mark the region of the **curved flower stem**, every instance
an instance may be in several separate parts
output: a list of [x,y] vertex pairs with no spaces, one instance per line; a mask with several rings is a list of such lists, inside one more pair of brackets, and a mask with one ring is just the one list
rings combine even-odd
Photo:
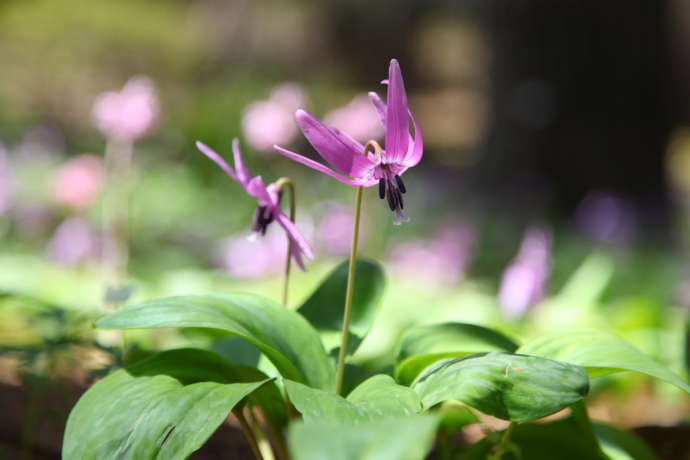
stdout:
[[264,460],[258,445],[252,429],[243,414],[241,409],[233,411],[236,417],[245,436],[249,442],[252,451],[254,455],[257,460]]
[[342,333],[342,337],[337,367],[335,393],[340,394],[342,390],[342,386],[344,374],[344,370],[349,338],[349,329],[356,268],[356,259],[358,247],[359,231],[361,212],[363,191],[363,187],[357,187],[355,201],[355,212],[350,257],[346,290]]
[[[286,260],[285,264],[282,297],[282,304],[287,308],[288,300],[289,280],[291,268],[291,260],[293,241],[288,237]],[[287,186],[290,192],[290,211],[289,218],[294,224],[296,216],[296,189],[294,183],[291,179],[283,177],[276,182],[277,188],[281,191],[283,186]]]
[[497,445],[496,445],[494,454],[496,459],[501,459],[507,448],[510,438],[515,427],[518,424],[514,422],[510,422],[509,426],[506,429]]

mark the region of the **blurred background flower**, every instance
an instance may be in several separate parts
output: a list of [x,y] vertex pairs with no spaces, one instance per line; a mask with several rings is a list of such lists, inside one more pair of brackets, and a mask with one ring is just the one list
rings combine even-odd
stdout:
[[57,203],[66,206],[74,211],[81,211],[94,204],[99,197],[103,184],[104,175],[103,166],[101,158],[93,155],[78,155],[68,161],[56,171],[53,183],[54,198]]
[[511,318],[516,318],[525,314],[528,309],[534,306],[544,298],[547,282],[551,268],[551,234],[540,228],[531,228],[526,232],[518,254],[514,260],[504,271],[501,281],[499,297],[500,304],[505,315]]
[[242,127],[244,136],[249,145],[257,150],[267,152],[272,151],[273,144],[290,144],[297,135],[297,128],[294,121],[294,112],[306,104],[306,96],[301,86],[295,83],[283,83],[273,89],[268,100],[255,101],[245,108],[242,120]]
[[159,114],[159,107],[157,94],[153,82],[146,76],[136,76],[127,81],[121,91],[117,92],[110,91],[100,94],[94,103],[93,110],[93,117],[95,125],[105,137],[127,142],[136,142],[149,132],[156,122]]

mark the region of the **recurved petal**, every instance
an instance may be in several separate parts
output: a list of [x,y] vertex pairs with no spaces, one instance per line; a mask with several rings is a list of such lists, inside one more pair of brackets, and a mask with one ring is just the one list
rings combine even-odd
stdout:
[[298,110],[295,115],[298,125],[311,144],[324,159],[337,170],[353,178],[362,177],[371,166],[371,162],[363,154],[363,146],[348,135],[334,128],[329,127],[304,110]]
[[220,155],[200,141],[196,141],[196,145],[199,150],[205,155],[213,161],[225,171],[232,179],[241,183],[234,171],[225,161]]
[[272,203],[271,197],[268,192],[267,188],[264,184],[261,176],[257,176],[252,179],[244,186],[247,193],[258,198],[260,205],[271,205]]
[[237,177],[238,181],[242,184],[247,184],[251,180],[251,176],[243,161],[242,156],[239,145],[239,140],[235,137],[232,142],[232,147],[234,159],[234,163]]
[[412,167],[416,165],[421,161],[423,154],[423,137],[422,132],[412,112],[408,110],[410,119],[411,118],[414,128],[414,138],[407,154],[404,159],[403,163],[408,167]]
[[407,102],[407,98],[399,65],[397,59],[392,59],[389,68],[389,77],[387,97],[387,106],[385,148],[388,156],[391,161],[399,162],[404,158],[408,150],[409,138],[408,106]]
[[303,164],[311,168],[328,175],[346,184],[353,186],[363,186],[367,187],[375,184],[377,181],[373,179],[351,179],[339,174],[322,164],[294,152],[288,150],[276,145],[272,146],[281,154],[293,160]]
[[370,100],[374,106],[379,116],[381,122],[384,127],[386,127],[386,114],[387,108],[385,103],[384,103],[376,92],[369,92],[368,95]]
[[310,259],[314,258],[313,250],[292,221],[281,211],[277,210],[275,214],[277,222],[284,228],[288,236],[293,242],[293,243],[299,250],[303,254]]

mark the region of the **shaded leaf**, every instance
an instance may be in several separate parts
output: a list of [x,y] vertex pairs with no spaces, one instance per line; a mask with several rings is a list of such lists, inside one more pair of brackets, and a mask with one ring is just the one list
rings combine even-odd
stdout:
[[623,371],[636,371],[668,382],[690,393],[690,385],[664,366],[623,340],[612,334],[594,330],[580,330],[568,332],[562,332],[538,338],[526,343],[519,348],[517,352],[554,359],[579,365],[587,369],[590,379]]
[[587,393],[589,388],[587,374],[585,370],[579,366],[532,356],[496,352],[461,358],[446,359],[437,363],[425,371],[411,387],[421,396],[423,408],[427,409],[445,400],[455,399],[484,413],[504,419],[518,422],[540,418],[558,411],[582,399]]
[[[560,460],[605,460],[595,440],[588,436],[572,418],[568,417],[554,422],[546,423],[528,423],[517,425],[514,429],[510,439],[510,449],[503,455],[501,460],[552,460],[556,458]],[[501,430],[473,445],[467,453],[462,456],[462,460],[485,460],[490,457],[495,445],[503,434]]]
[[[299,312],[318,330],[322,332],[333,331],[337,332],[339,337],[342,329],[343,311],[349,262],[345,261],[334,269],[300,308]],[[350,333],[361,339],[367,335],[373,324],[385,287],[385,277],[381,267],[377,262],[366,260],[358,260],[356,266],[355,289],[352,304],[352,313],[350,327]]]
[[444,323],[418,327],[408,330],[402,337],[398,353],[395,374],[396,380],[402,384],[408,385],[427,367],[435,362],[446,358],[467,356],[476,353],[497,351],[514,352],[519,346],[502,334],[493,330],[477,325],[461,323]]
[[158,299],[126,307],[97,321],[97,327],[107,329],[126,329],[172,327],[190,327],[220,329],[231,335],[240,337],[256,345],[271,361],[284,377],[306,383],[316,388],[331,389],[334,384],[334,369],[320,341],[318,334],[302,316],[270,300],[256,295],[235,293],[224,297],[204,296],[183,296]]

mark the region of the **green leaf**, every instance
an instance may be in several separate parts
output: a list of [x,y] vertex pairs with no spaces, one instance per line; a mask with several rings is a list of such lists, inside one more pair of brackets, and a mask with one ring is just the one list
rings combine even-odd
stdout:
[[131,459],[150,458],[183,459],[201,447],[239,402],[270,380],[264,379],[249,383],[231,383],[249,378],[248,372],[257,371],[231,365],[215,354],[201,350],[184,349],[164,352],[109,375],[91,388],[81,397],[71,412],[67,422],[63,448],[63,459]]
[[594,422],[593,426],[594,432],[602,450],[609,460],[657,460],[657,457],[651,449],[639,438],[631,432],[618,429],[612,426]]
[[299,460],[423,460],[432,447],[438,420],[434,415],[416,415],[405,417],[365,422],[358,424],[321,423],[317,424],[299,422],[291,425],[289,431],[289,445],[292,459]]
[[567,362],[579,365],[587,369],[590,379],[623,371],[636,371],[662,380],[672,384],[685,391],[690,393],[690,385],[664,366],[618,337],[608,333],[594,330],[580,330],[568,332],[562,332],[538,338],[526,343],[519,348],[518,352]]
[[532,356],[496,352],[461,358],[447,359],[437,363],[425,371],[415,382],[412,387],[421,397],[423,407],[427,409],[445,400],[455,399],[484,413],[504,419],[518,422],[540,418],[558,411],[580,400],[587,394],[589,386],[586,371],[579,366]]
[[334,387],[334,369],[320,341],[318,334],[302,316],[268,299],[256,295],[235,293],[224,297],[204,296],[181,296],[154,300],[126,307],[97,321],[96,326],[105,329],[126,329],[172,327],[190,327],[220,329],[231,335],[238,336],[256,345],[271,361],[284,377],[308,384],[316,388],[329,389]]
[[[512,434],[508,451],[502,456],[501,460],[552,460],[556,458],[560,460],[604,460],[596,441],[586,434],[575,420],[569,417],[554,422],[546,423],[528,423],[517,425]],[[473,445],[467,453],[462,456],[462,460],[485,460],[489,458],[496,444],[504,432],[497,432]]]
[[347,396],[347,400],[366,412],[372,419],[382,415],[389,416],[408,415],[421,412],[421,403],[419,397],[413,390],[408,387],[399,385],[389,376],[385,375],[376,375],[363,382]]
[[441,359],[466,356],[477,353],[497,351],[514,352],[518,346],[509,338],[493,330],[477,325],[461,323],[444,323],[413,328],[407,331],[402,337],[398,353],[395,374],[396,380],[404,385],[409,385],[425,368]]
[[334,393],[311,388],[296,382],[285,380],[285,387],[291,401],[307,422],[326,422],[357,423],[365,421],[413,414],[421,412],[421,403],[416,393],[409,388],[397,385],[391,377],[384,375],[376,375],[366,380],[345,398]]
[[[318,330],[322,332],[334,331],[338,333],[338,338],[342,329],[343,311],[347,280],[349,262],[345,261],[336,267],[298,310]],[[355,289],[352,304],[352,313],[350,327],[350,333],[361,339],[367,335],[373,324],[385,287],[385,277],[381,267],[377,262],[366,260],[358,260],[356,266]]]

